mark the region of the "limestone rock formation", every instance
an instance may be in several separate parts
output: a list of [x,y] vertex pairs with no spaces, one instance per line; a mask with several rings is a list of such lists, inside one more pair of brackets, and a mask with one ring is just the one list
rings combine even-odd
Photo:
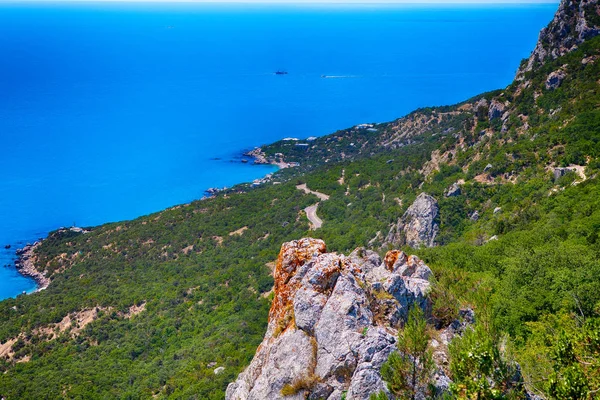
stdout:
[[581,0],[577,1],[569,0],[562,0],[557,12],[549,25],[540,32],[538,43],[527,62],[521,68],[517,74],[517,79],[522,79],[524,73],[532,70],[538,66],[543,65],[546,60],[553,60],[574,50],[584,41],[600,34],[600,26],[597,25],[598,17],[600,10],[597,0]]
[[421,193],[407,210],[397,223],[392,226],[386,238],[385,243],[394,246],[401,246],[407,244],[412,247],[417,248],[421,246],[432,247],[435,245],[435,239],[439,230],[438,218],[439,208],[437,200],[431,196],[425,193]]
[[548,75],[545,85],[546,89],[550,90],[554,90],[558,88],[562,83],[562,82],[566,76],[565,72],[562,70],[556,70],[558,71],[554,71]]
[[445,192],[445,197],[451,197],[458,196],[461,194],[461,190],[460,186],[458,182],[454,182],[450,187],[449,186]]
[[489,106],[488,102],[486,98],[482,98],[475,104],[474,109],[476,111],[480,109],[487,109]]
[[568,173],[573,173],[577,174],[578,173],[577,168],[573,166],[568,166],[570,167],[557,167],[553,169],[553,176],[555,181],[556,181],[563,176],[564,176]]
[[[428,279],[432,272],[421,260],[398,251],[389,251],[383,262],[377,253],[359,248],[348,256],[326,252],[325,243],[320,240],[307,238],[283,244],[275,271],[274,299],[270,310],[267,332],[250,365],[227,389],[226,400],[326,399],[331,400],[341,399],[344,393],[347,400],[368,399],[371,393],[387,389],[378,370],[395,348],[397,329],[406,319],[409,308],[414,305],[429,310],[429,301],[426,296],[430,286]],[[437,374],[439,382],[449,382],[441,370]]]
[[489,109],[488,116],[490,121],[498,118],[502,117],[506,109],[506,106],[502,103],[494,99],[491,103],[489,107]]

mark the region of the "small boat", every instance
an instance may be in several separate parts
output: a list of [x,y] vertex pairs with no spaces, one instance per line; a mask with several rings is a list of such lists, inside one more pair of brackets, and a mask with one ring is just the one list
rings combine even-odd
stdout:
[[275,75],[286,75],[289,73],[286,71],[280,70],[276,70],[278,71],[275,71]]
[[12,245],[8,244],[4,246],[5,249],[9,249],[12,247],[10,246]]

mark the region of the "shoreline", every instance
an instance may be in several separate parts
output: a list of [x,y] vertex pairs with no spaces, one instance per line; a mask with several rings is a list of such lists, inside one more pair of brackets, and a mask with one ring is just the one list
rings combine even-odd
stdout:
[[[271,182],[273,178],[273,174],[283,169],[296,167],[300,164],[293,162],[286,162],[282,157],[278,160],[273,159],[266,156],[261,147],[255,147],[254,149],[247,151],[243,151],[239,154],[243,157],[247,157],[252,159],[252,165],[271,165],[277,167],[277,171],[268,173],[262,177],[256,179],[251,182],[241,182],[230,187],[213,187],[209,188],[204,191],[205,195],[201,200],[205,198],[211,198],[236,186],[236,185],[247,184],[254,187],[266,183]],[[249,160],[242,159],[241,163],[247,164]]]
[[[50,285],[51,281],[43,272],[39,272],[35,267],[35,263],[37,259],[34,253],[37,248],[42,244],[45,239],[37,239],[33,244],[28,244],[21,248],[18,248],[15,252],[17,257],[14,262],[14,266],[18,273],[25,277],[32,278],[36,283],[36,289],[30,292],[24,292],[22,293],[31,294],[44,290]],[[281,159],[277,161],[268,159],[259,146],[250,151],[242,151],[240,155],[252,158],[254,165],[272,165],[278,167],[279,170],[297,166],[296,163],[288,163]],[[215,196],[219,193],[225,191],[230,188],[224,187],[222,188],[208,188],[205,192],[206,196],[198,200]],[[258,185],[271,181],[273,173],[270,173],[249,183],[251,185]],[[85,233],[89,232],[83,229],[74,227],[70,228],[61,227],[57,230],[60,231],[67,229]]]
[[292,162],[287,162],[283,159],[283,155],[280,156],[279,160],[273,159],[268,157],[263,151],[261,147],[255,147],[254,149],[243,153],[242,155],[249,157],[253,159],[253,164],[258,165],[272,165],[276,166],[280,169],[290,168],[298,166],[298,163]]
[[[17,249],[15,253],[18,258],[14,261],[14,265],[18,273],[26,277],[34,278],[37,287],[34,291],[26,293],[29,294],[36,293],[45,289],[50,285],[51,279],[45,276],[46,271],[42,272],[38,271],[35,265],[37,258],[34,251],[49,237],[53,234],[51,231],[46,238],[39,239],[32,244],[28,244],[21,248]],[[79,227],[69,227],[71,228],[59,227],[54,233],[61,233],[69,231],[84,234],[90,231]]]
[[17,258],[14,263],[17,272],[24,276],[32,278],[36,281],[37,288],[31,293],[35,293],[45,289],[48,287],[51,281],[42,273],[35,268],[35,262],[37,258],[34,253],[37,248],[43,243],[43,239],[37,241],[33,244],[29,244],[21,248],[16,251]]

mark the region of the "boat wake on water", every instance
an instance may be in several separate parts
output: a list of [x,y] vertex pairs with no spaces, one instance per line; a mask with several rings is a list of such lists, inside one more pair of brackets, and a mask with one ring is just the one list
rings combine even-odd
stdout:
[[321,78],[328,79],[337,79],[354,78],[360,78],[360,76],[356,75],[321,75]]

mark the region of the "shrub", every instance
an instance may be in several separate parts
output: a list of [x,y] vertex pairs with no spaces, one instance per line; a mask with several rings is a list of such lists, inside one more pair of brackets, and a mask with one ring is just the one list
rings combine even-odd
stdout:
[[[418,393],[423,393],[427,395],[431,392],[430,387],[430,380],[434,365],[431,351],[428,344],[430,339],[424,313],[420,307],[414,306],[409,312],[408,320],[404,328],[398,335],[398,351],[391,354],[386,362],[382,365],[381,372],[383,378],[387,383],[389,391],[396,396],[403,399],[416,399]],[[385,394],[381,393],[375,395],[377,400],[384,398]]]
[[285,384],[281,390],[281,395],[286,396],[294,395],[298,393],[303,390],[310,390],[319,382],[319,378],[313,374],[309,374],[299,378],[295,380],[290,384]]
[[488,400],[499,399],[516,399],[523,398],[523,387],[516,364],[506,360],[501,350],[496,336],[482,325],[478,324],[474,329],[467,330],[462,337],[457,337],[450,343],[449,348],[451,362],[450,369],[453,381],[450,389],[457,398]]

